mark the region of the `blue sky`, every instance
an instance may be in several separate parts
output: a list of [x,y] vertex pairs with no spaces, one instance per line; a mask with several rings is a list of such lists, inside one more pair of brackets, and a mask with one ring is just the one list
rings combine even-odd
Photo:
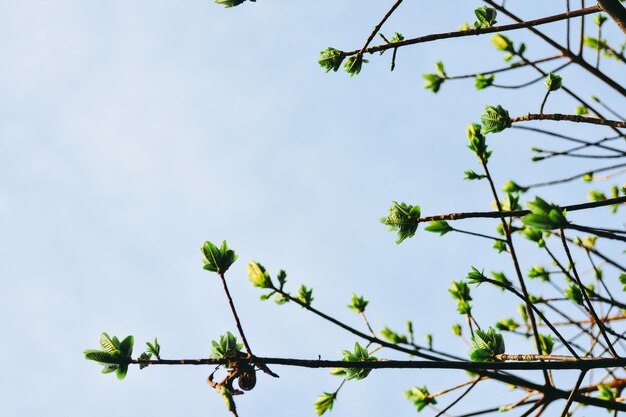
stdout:
[[[503,65],[486,37],[429,44],[398,51],[398,69],[388,72],[389,55],[373,56],[359,77],[326,73],[315,63],[320,50],[332,45],[345,50],[358,48],[389,5],[325,1],[302,3],[265,0],[226,10],[208,1],[132,1],[23,0],[0,2],[0,251],[2,353],[6,385],[0,392],[0,406],[6,416],[38,416],[44,413],[62,416],[147,415],[229,415],[218,396],[204,383],[209,368],[157,367],[131,371],[124,382],[100,374],[98,366],[82,359],[82,350],[97,347],[100,332],[136,337],[136,351],[157,335],[166,358],[208,357],[210,341],[235,328],[216,277],[202,270],[200,247],[205,240],[227,241],[240,257],[227,276],[252,347],[258,355],[335,358],[354,343],[354,338],[292,306],[258,301],[259,292],[246,281],[245,264],[252,259],[264,263],[273,274],[284,267],[293,290],[302,283],[314,287],[315,305],[358,327],[360,318],[345,308],[353,291],[372,300],[367,312],[374,326],[402,329],[406,319],[415,320],[417,336],[435,333],[435,344],[464,355],[466,348],[450,335],[449,327],[460,319],[446,290],[451,280],[462,278],[477,260],[490,271],[511,267],[485,243],[454,236],[441,238],[425,233],[399,246],[379,222],[393,199],[421,205],[425,214],[490,209],[491,198],[485,185],[463,182],[463,170],[480,168],[465,146],[464,126],[479,118],[485,104],[504,104],[514,115],[537,109],[544,90],[541,84],[525,92],[475,91],[471,82],[445,85],[438,96],[421,89],[421,73],[432,72],[434,62],[442,58],[451,74]],[[401,392],[415,384],[441,389],[450,381],[464,381],[462,374],[380,372],[343,390],[333,416],[405,415],[415,412]],[[324,371],[279,368],[280,381],[261,378],[257,388],[237,401],[242,415],[314,415],[312,404],[317,394],[334,389],[339,382]],[[540,140],[513,133],[494,139],[494,174],[500,184],[511,178],[539,179],[582,170],[579,161],[531,166],[529,147]],[[480,4],[445,1],[432,5],[407,2],[382,31],[388,35],[397,30],[409,36],[454,29],[473,18],[471,10]],[[585,190],[577,184],[554,192],[554,200],[569,203],[584,201]],[[557,93],[548,101],[552,111],[571,112],[575,104]],[[582,94],[594,93],[600,84],[580,78]],[[505,314],[488,303],[477,309],[487,317]],[[530,51],[535,58],[551,52],[539,45]],[[538,3],[531,16],[549,12],[548,5]],[[528,73],[507,79],[512,83],[534,77]],[[483,289],[485,297],[501,296]]]

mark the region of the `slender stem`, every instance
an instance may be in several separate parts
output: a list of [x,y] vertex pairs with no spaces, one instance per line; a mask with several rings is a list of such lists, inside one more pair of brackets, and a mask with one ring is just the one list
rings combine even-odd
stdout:
[[544,107],[546,103],[548,97],[550,93],[550,89],[548,89],[544,97],[540,107],[540,115],[541,115],[545,114],[543,113]]
[[[471,382],[471,385],[456,399],[446,407],[438,413],[435,417],[440,417],[466,396],[477,384],[481,379],[482,378],[478,378],[469,382]],[[455,389],[460,387],[458,386],[453,388],[455,388]],[[435,395],[431,395],[432,398]],[[462,386],[466,384],[461,385]]]
[[560,230],[561,240],[563,245],[568,259],[572,269],[575,279],[581,290],[583,296],[593,317],[605,340],[609,349],[613,356],[618,357],[618,355],[609,339],[605,329],[604,324],[599,318],[588,296],[586,287],[583,284],[578,274],[577,269],[570,252],[569,247],[565,238],[564,231],[563,229]]
[[232,314],[233,314],[239,334],[244,344],[248,356],[252,356],[252,352],[249,345],[244,333],[242,326],[231,296],[223,273],[217,273],[220,278],[230,306]]

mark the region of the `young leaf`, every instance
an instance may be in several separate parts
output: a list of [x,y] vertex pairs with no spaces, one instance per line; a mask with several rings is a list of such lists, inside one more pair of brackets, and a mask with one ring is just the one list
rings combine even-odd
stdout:
[[310,306],[314,298],[312,295],[313,288],[309,289],[304,285],[301,285],[299,289],[299,294],[294,297],[295,299],[300,301],[301,302],[306,306]]
[[344,59],[344,55],[342,51],[330,47],[325,50],[320,52],[320,56],[318,60],[319,65],[325,69],[327,74],[332,69],[335,73],[339,69]]
[[333,407],[334,402],[337,396],[337,392],[332,393],[324,392],[316,399],[314,404],[315,410],[318,416],[322,415],[327,411],[331,411]]
[[491,8],[486,6],[482,6],[474,10],[474,12],[478,20],[474,24],[474,28],[488,28],[492,26],[498,22],[496,21],[497,11],[493,8]]
[[228,331],[225,335],[220,336],[219,342],[212,340],[212,347],[210,357],[214,359],[225,359],[237,357],[242,355],[241,349],[243,348],[243,343],[238,343],[236,337],[232,333]]
[[439,233],[441,237],[442,236],[449,232],[454,230],[448,223],[448,222],[444,220],[440,220],[438,221],[433,221],[428,224],[429,225],[424,228],[424,230],[435,233]]
[[490,133],[496,133],[500,132],[509,127],[510,123],[510,119],[508,111],[499,105],[495,107],[491,106],[485,106],[485,113],[481,116],[481,120],[482,126],[481,131],[482,135]]
[[[354,352],[346,350],[342,351],[343,356],[343,361],[351,361],[374,362],[378,360],[376,357],[370,356],[366,348],[361,347],[357,341],[354,347]],[[347,380],[354,379],[358,380],[363,379],[369,375],[371,369],[357,368],[344,368],[345,372],[345,377]]]
[[[226,8],[234,7],[239,5],[245,2],[247,0],[215,0],[215,3],[222,5]],[[253,2],[257,0],[249,0]]]
[[547,77],[545,81],[545,84],[549,91],[555,91],[561,88],[562,86],[562,77],[551,72],[550,72]]
[[356,54],[358,55],[349,56],[344,65],[344,68],[348,73],[351,77],[360,73],[363,63],[367,63],[368,61],[364,59],[361,54]]
[[273,286],[270,275],[262,265],[257,262],[253,261],[248,264],[247,268],[248,274],[248,279],[255,287],[266,288],[272,288]]
[[365,300],[363,296],[359,297],[355,295],[357,294],[352,294],[351,300],[351,304],[347,306],[349,308],[354,311],[358,313],[362,313],[364,312],[366,307],[369,303],[369,301]]
[[495,76],[496,75],[492,74],[485,76],[482,74],[478,74],[475,78],[475,87],[477,90],[481,90],[486,88],[492,85],[495,80]]
[[430,396],[429,392],[426,386],[419,388],[421,387],[414,386],[409,390],[405,391],[405,397],[412,402],[417,407],[417,411],[420,412],[427,406],[432,404],[433,405],[438,404],[435,398]]
[[399,244],[406,239],[414,236],[418,226],[418,222],[421,211],[419,206],[415,206],[409,205],[403,202],[399,203],[393,200],[388,216],[380,219],[381,223],[387,226],[389,231],[398,231],[396,243]]
[[226,241],[223,241],[219,250],[212,242],[206,241],[201,250],[204,256],[203,261],[204,265],[204,269],[213,272],[220,274],[224,274],[236,260],[237,256],[234,251],[228,248]]

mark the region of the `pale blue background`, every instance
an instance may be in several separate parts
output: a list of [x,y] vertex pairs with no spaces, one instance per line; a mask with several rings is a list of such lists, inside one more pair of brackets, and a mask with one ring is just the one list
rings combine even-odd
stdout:
[[[285,267],[292,290],[302,283],[314,287],[315,306],[363,329],[359,317],[345,307],[353,291],[372,300],[367,312],[374,327],[403,329],[405,320],[414,320],[417,336],[435,333],[435,346],[465,355],[467,348],[449,333],[450,325],[461,320],[447,291],[450,281],[464,277],[470,266],[512,272],[506,255],[497,256],[486,241],[424,233],[400,246],[379,222],[393,199],[421,205],[425,214],[490,209],[491,197],[485,184],[464,182],[463,170],[480,168],[465,146],[464,126],[478,119],[485,104],[503,104],[514,115],[537,110],[545,88],[541,83],[526,91],[474,91],[473,81],[446,83],[437,97],[421,89],[423,72],[433,72],[433,62],[442,58],[450,75],[502,66],[502,62],[485,37],[432,43],[399,50],[397,71],[388,72],[390,54],[372,56],[360,76],[350,79],[345,73],[325,74],[316,62],[320,50],[332,45],[345,50],[358,49],[391,2],[332,1],[302,2],[263,0],[227,10],[206,0],[156,1],[1,0],[0,13],[0,321],[3,368],[0,409],[3,416],[172,416],[228,416],[221,400],[204,382],[210,368],[172,367],[132,368],[124,382],[100,374],[98,365],[82,359],[82,350],[97,347],[99,334],[136,335],[136,352],[157,335],[165,358],[207,357],[211,339],[235,328],[217,277],[202,270],[199,248],[205,240],[227,240],[241,257],[227,276],[253,350],[257,355],[337,359],[356,339],[294,306],[259,302],[260,292],[247,283],[244,264],[253,259],[264,263],[272,273]],[[413,415],[415,409],[401,394],[411,386],[428,384],[432,393],[466,377],[460,372],[381,371],[343,388],[333,416]],[[274,367],[281,380],[260,377],[257,389],[237,400],[241,416],[314,415],[312,404],[319,392],[333,390],[340,381],[325,371]],[[530,146],[558,147],[558,143],[517,132],[493,136],[493,172],[499,185],[512,177],[523,183],[577,173],[585,169],[580,160],[530,165]],[[387,36],[397,30],[409,36],[457,29],[480,3],[454,1],[406,2],[382,30]],[[477,317],[486,325],[514,312],[517,301],[485,287],[475,291]],[[602,99],[620,104],[616,94],[604,93],[598,81],[565,72],[565,83],[576,83],[582,95],[603,92]],[[574,184],[549,195],[564,204],[584,201],[586,189]],[[576,104],[559,93],[549,99],[548,111],[571,112]],[[524,18],[562,11],[533,1]],[[536,74],[520,71],[497,80],[511,85],[533,78]],[[554,51],[529,43],[529,57],[538,58]],[[480,395],[456,411],[490,405]],[[626,82],[622,68],[607,62],[605,68]],[[496,223],[476,222],[458,225],[473,231]],[[523,259],[524,269],[547,260]],[[598,131],[576,127],[577,134]]]

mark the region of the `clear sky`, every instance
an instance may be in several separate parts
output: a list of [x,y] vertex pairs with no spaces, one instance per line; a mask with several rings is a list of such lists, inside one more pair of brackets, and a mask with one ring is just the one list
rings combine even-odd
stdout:
[[[97,347],[100,333],[135,336],[137,355],[148,341],[158,336],[164,358],[208,357],[211,340],[235,327],[216,275],[203,271],[199,248],[206,239],[218,243],[225,239],[240,257],[227,276],[252,348],[257,355],[331,359],[353,346],[355,338],[293,306],[262,302],[246,279],[245,264],[252,259],[261,262],[274,274],[284,267],[293,290],[303,283],[314,288],[315,305],[355,326],[362,326],[358,316],[345,307],[354,291],[369,298],[368,316],[377,330],[386,325],[402,331],[406,319],[414,320],[418,339],[433,332],[436,346],[465,355],[466,347],[451,335],[450,326],[461,319],[446,290],[451,280],[463,278],[471,265],[489,270],[510,270],[509,260],[494,253],[489,242],[423,233],[399,246],[379,222],[393,199],[421,205],[424,214],[491,209],[491,198],[485,184],[463,182],[463,171],[480,168],[466,146],[465,125],[478,119],[485,104],[502,104],[516,114],[537,111],[545,88],[541,83],[526,91],[474,90],[473,81],[445,84],[438,96],[422,89],[421,73],[434,72],[433,62],[443,59],[450,74],[479,71],[503,65],[486,37],[435,43],[399,50],[397,70],[389,72],[390,54],[372,56],[359,77],[325,73],[316,62],[320,50],[333,46],[344,50],[358,49],[392,2],[333,1],[299,2],[263,0],[227,10],[207,0],[109,0],[0,0],[0,310],[3,368],[0,413],[5,416],[228,416],[220,398],[205,383],[208,367],[133,368],[122,382],[83,359],[82,350]],[[401,393],[412,386],[428,384],[433,391],[466,377],[461,373],[381,371],[343,388],[333,416],[411,415],[416,411]],[[315,396],[335,388],[340,381],[326,371],[276,368],[280,381],[260,376],[257,388],[237,401],[242,416],[312,416]],[[540,139],[512,133],[494,137],[493,172],[499,184],[514,177],[522,184],[584,170],[579,161],[531,165],[529,147],[540,143]],[[474,20],[472,11],[480,2],[437,1],[432,3],[407,1],[383,29],[383,33],[401,32],[408,37],[452,29]],[[585,190],[571,185],[551,194],[556,202],[584,202]],[[486,322],[514,312],[515,301],[508,312],[489,302],[476,309]],[[572,112],[575,103],[556,93],[547,104],[551,111]],[[553,11],[543,2],[536,2],[520,15],[535,18]],[[571,79],[586,97],[600,85],[572,74]],[[508,85],[534,78],[534,74],[521,72],[501,80]],[[538,59],[554,51],[529,44],[529,55]],[[482,288],[475,297],[504,297]],[[487,223],[467,225],[477,231]],[[538,261],[526,259],[527,269]]]

